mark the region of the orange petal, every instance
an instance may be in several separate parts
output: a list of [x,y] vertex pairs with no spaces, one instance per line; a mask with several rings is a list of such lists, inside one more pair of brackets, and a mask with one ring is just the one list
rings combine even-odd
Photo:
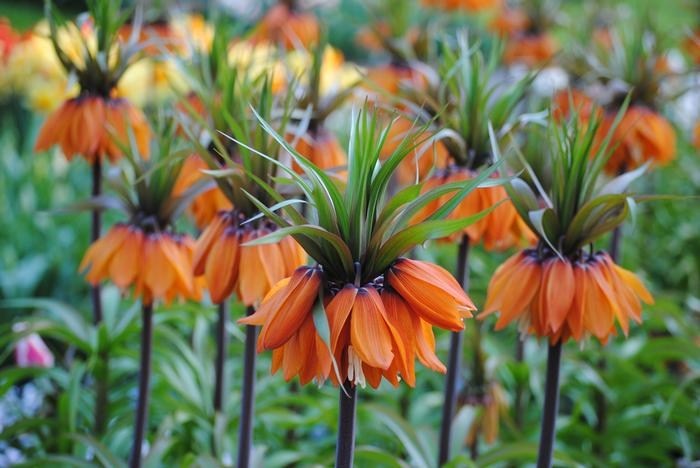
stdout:
[[394,356],[392,352],[392,337],[384,317],[383,305],[379,296],[375,289],[363,287],[358,289],[353,307],[350,325],[352,345],[362,361],[370,366],[385,369],[389,367]]

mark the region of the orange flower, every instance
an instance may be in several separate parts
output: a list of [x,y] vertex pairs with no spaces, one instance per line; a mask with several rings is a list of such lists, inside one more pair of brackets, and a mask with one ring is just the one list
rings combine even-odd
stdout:
[[327,378],[331,368],[331,357],[327,347],[318,335],[313,322],[312,309],[322,285],[322,275],[319,268],[303,266],[296,269],[291,276],[280,281],[269,291],[255,313],[238,321],[243,324],[264,326],[258,338],[258,352],[268,349],[273,349],[272,366],[272,374],[283,368],[283,377],[288,381],[298,374],[302,385],[316,378],[321,382]]
[[[298,138],[295,148],[301,155],[308,159],[319,168],[324,170],[337,169],[345,166],[347,162],[347,157],[334,134],[324,128],[322,128],[315,132],[310,131]],[[304,173],[296,162],[292,160],[292,168],[298,173]],[[287,141],[292,141],[294,137],[288,134]]]
[[250,41],[255,44],[266,42],[283,45],[288,51],[300,47],[307,48],[318,42],[320,33],[319,23],[313,14],[294,11],[284,3],[279,3],[268,10],[250,37]]
[[145,304],[149,304],[156,300],[163,300],[167,303],[172,302],[175,298],[201,300],[201,281],[195,281],[191,274],[192,257],[194,242],[188,235],[179,235],[168,232],[147,233],[137,226],[122,224],[117,224],[104,236],[92,244],[86,253],[79,267],[81,272],[89,269],[86,278],[91,284],[96,285],[100,282],[109,279],[123,291],[134,285],[134,297],[141,297]]
[[[396,387],[402,378],[410,387],[415,385],[415,358],[427,367],[442,373],[446,369],[435,354],[435,342],[432,325],[461,331],[463,324],[462,319],[471,315],[474,305],[452,276],[445,270],[433,264],[401,258],[387,272],[386,286],[381,278],[361,287],[350,284],[327,286],[331,297],[325,300],[325,309],[329,326],[330,342],[326,345],[316,332],[313,316],[313,306],[323,282],[320,268],[300,267],[294,274],[275,285],[262,302],[256,313],[238,321],[246,324],[263,326],[258,343],[258,351],[273,349],[273,373],[282,368],[286,381],[298,375],[302,384],[316,377],[320,383],[330,376],[335,385],[348,379],[356,385],[378,387],[383,376]],[[338,373],[331,372],[332,361],[328,345],[338,366]]]
[[234,211],[220,211],[198,239],[195,250],[193,265],[195,277],[204,275],[213,303],[222,303],[235,291],[240,301],[248,307],[262,300],[274,285],[284,278],[289,276],[298,267],[306,262],[306,256],[298,244],[290,236],[277,243],[247,246],[241,244],[269,234],[274,227],[253,228],[251,224],[241,224],[243,220],[239,214]]
[[686,50],[695,63],[700,64],[700,29],[697,29],[694,34],[686,38],[684,45]]
[[[429,141],[427,141],[416,149],[414,153],[406,157],[401,163],[398,169],[397,179],[403,185],[416,182],[416,176],[418,176],[418,180],[423,180],[433,168],[441,169],[446,167],[449,156],[448,150],[440,140],[433,144]],[[412,132],[419,131],[414,126],[412,121],[405,117],[399,116],[394,122],[389,131],[381,151],[381,158],[386,159],[395,151],[406,137]],[[432,135],[428,130],[422,135],[421,139],[429,139]]]
[[627,336],[630,318],[641,324],[641,301],[651,305],[654,300],[637,276],[615,264],[607,253],[599,252],[576,261],[551,257],[541,260],[535,250],[526,250],[513,256],[497,269],[489,284],[487,302],[483,313],[479,315],[481,319],[499,310],[500,316],[496,324],[496,330],[500,330],[516,319],[521,332],[549,338],[553,344],[560,339],[565,341],[572,337],[577,341],[586,336],[593,335],[604,344],[608,341],[610,334],[616,334],[616,322]]
[[[505,250],[514,246],[524,246],[534,242],[535,236],[517,214],[503,186],[477,188],[463,200],[447,218],[452,219],[459,219],[475,215],[499,202],[503,201],[498,207],[482,218],[461,231],[440,240],[445,241],[455,241],[463,234],[469,236],[470,243],[477,244],[483,241],[486,250]],[[434,188],[445,184],[472,179],[475,175],[471,170],[452,166],[444,171],[440,171],[429,178],[420,192],[425,193]],[[415,215],[413,222],[417,223],[427,218],[455,194],[451,193],[438,198],[427,205]]]
[[[231,202],[221,191],[218,187],[212,187],[197,195],[188,207],[188,210],[193,217],[198,229],[203,230],[206,226],[210,224],[218,212],[222,210],[231,210],[232,206]],[[173,195],[177,196],[181,195],[189,188],[205,176],[201,171],[209,168],[202,158],[197,155],[191,155],[184,162],[177,180],[173,189]]]
[[0,62],[7,60],[15,45],[21,41],[21,36],[14,30],[9,22],[6,18],[0,18]]
[[76,155],[80,155],[91,163],[106,155],[113,163],[123,155],[113,138],[128,145],[128,129],[131,128],[140,154],[144,157],[148,156],[151,133],[145,117],[141,111],[124,99],[112,99],[89,95],[84,95],[68,100],[48,117],[40,130],[34,150],[44,151],[55,145],[59,145],[66,158],[70,160]]
[[[630,107],[626,112],[615,131],[612,143],[613,151],[611,156],[606,165],[606,170],[610,173],[616,173],[622,170],[629,170],[651,160],[656,164],[663,165],[674,159],[676,151],[676,138],[674,129],[668,121],[661,115],[643,106],[636,105]],[[601,135],[605,135],[612,124],[615,115],[610,115],[601,126]]]
[[693,141],[695,146],[699,151],[700,149],[700,121],[697,121],[699,122],[695,125],[694,132]]
[[509,37],[526,30],[530,24],[530,20],[526,13],[520,9],[510,8],[505,8],[490,22],[489,29],[500,36]]
[[501,0],[422,0],[423,6],[433,7],[449,11],[460,10],[464,10],[472,12],[482,11],[483,10],[493,8],[501,4]]
[[477,309],[459,284],[448,271],[435,264],[404,258],[399,258],[388,271],[386,278],[387,285],[397,292],[410,307],[424,320],[432,325],[445,329],[456,331],[463,329],[462,319],[472,317],[471,312]]
[[[611,153],[610,157],[606,164],[606,171],[611,174],[615,174],[633,169],[648,161],[661,165],[666,164],[675,158],[676,148],[676,138],[674,129],[668,121],[661,115],[642,105],[632,105],[627,110],[615,130],[610,143]],[[593,100],[580,91],[571,91],[571,98],[568,91],[559,93],[553,98],[553,110],[555,117],[560,118],[568,116],[571,111],[571,102],[577,112],[584,125],[591,119],[593,112],[597,116],[602,115],[603,119],[596,136],[597,144],[600,145],[610,131],[617,113],[611,111],[603,113],[600,108],[596,108]]]
[[[428,84],[427,77],[421,72],[407,65],[386,64],[367,69],[367,79],[371,89],[378,89],[391,96],[397,95],[402,87],[414,90],[423,90],[427,88]],[[379,96],[379,101],[387,99],[383,96]]]
[[545,32],[540,34],[527,34],[515,37],[508,41],[506,45],[503,58],[505,64],[522,63],[530,67],[540,65],[553,57],[558,48],[555,39],[550,35]]

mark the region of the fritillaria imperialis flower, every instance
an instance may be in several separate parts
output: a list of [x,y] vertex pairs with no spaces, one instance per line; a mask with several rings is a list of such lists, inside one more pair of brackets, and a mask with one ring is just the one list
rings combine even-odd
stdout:
[[59,146],[68,160],[77,155],[84,157],[88,162],[93,163],[105,155],[112,163],[119,159],[123,154],[114,140],[124,143],[128,141],[128,128],[132,131],[141,153],[147,155],[151,133],[145,117],[141,111],[126,100],[118,98],[114,99],[94,95],[86,94],[65,101],[61,106],[49,115],[40,130],[34,149],[36,151],[44,151],[55,145]]
[[43,151],[55,145],[59,146],[69,160],[78,154],[93,164],[106,157],[114,161],[123,155],[120,146],[129,145],[129,131],[133,134],[141,157],[148,157],[150,129],[142,112],[124,99],[116,97],[116,91],[120,80],[133,62],[134,55],[139,49],[135,43],[120,41],[118,31],[125,19],[125,15],[119,15],[119,3],[115,2],[106,7],[93,3],[89,5],[91,18],[101,27],[97,31],[87,21],[79,25],[72,23],[60,30],[51,11],[52,5],[48,2],[50,37],[56,56],[66,72],[76,76],[80,91],[78,96],[67,100],[47,117],[39,133],[35,147],[35,151]]
[[[548,337],[552,345],[572,339],[578,341],[592,335],[605,344],[611,335],[617,335],[616,325],[627,335],[630,321],[641,322],[641,302],[653,303],[653,299],[640,280],[631,272],[617,265],[607,253],[587,251],[585,247],[593,244],[596,239],[620,225],[629,214],[631,200],[645,200],[651,197],[636,197],[626,192],[629,184],[643,173],[643,168],[621,175],[604,185],[597,181],[610,155],[604,134],[602,144],[594,144],[601,134],[602,116],[592,115],[582,120],[577,116],[565,121],[553,115],[547,131],[551,161],[551,187],[545,196],[545,208],[540,207],[533,192],[526,183],[518,179],[505,185],[520,216],[539,237],[538,247],[517,253],[500,266],[490,281],[485,309],[478,317],[483,318],[496,312],[500,313],[496,326],[498,330],[515,321],[522,334],[530,333],[540,337]],[[626,102],[614,122],[620,122],[626,110]],[[610,135],[617,130],[613,124]]]
[[[445,44],[443,55],[434,67],[435,82],[441,83],[439,90],[431,88],[426,92],[407,90],[405,95],[418,106],[420,102],[430,103],[426,112],[418,112],[418,121],[434,122],[435,158],[430,158],[430,150],[422,157],[436,162],[433,172],[423,179],[422,193],[475,178],[477,168],[494,164],[489,136],[489,125],[500,135],[513,121],[517,106],[533,76],[529,75],[515,83],[500,83],[494,77],[494,72],[500,62],[499,46],[494,47],[489,57],[484,57],[477,47],[468,45],[466,37],[460,36],[457,47]],[[475,189],[455,207],[448,218],[455,219],[473,215],[498,205],[489,213],[474,223],[442,239],[448,241],[455,241],[465,234],[473,245],[482,242],[487,249],[503,250],[518,245],[527,245],[535,239],[527,225],[520,220],[503,187],[493,184]],[[413,217],[414,223],[424,220],[443,207],[450,197],[449,193],[423,206]],[[446,154],[444,162],[441,157],[442,149]],[[483,116],[475,120],[470,116]]]
[[191,273],[194,247],[194,240],[187,235],[181,235],[168,232],[145,232],[137,226],[118,223],[88,249],[80,265],[80,271],[89,270],[85,277],[91,284],[96,285],[107,279],[124,291],[133,286],[134,297],[141,297],[145,303],[151,303],[155,300],[162,300],[167,304],[178,298],[182,300],[190,299],[201,300],[201,287],[193,278]]
[[541,33],[537,34],[525,34],[514,37],[507,41],[503,58],[504,63],[508,64],[521,63],[531,67],[541,65],[549,60],[554,56],[558,49],[557,43],[553,36],[547,33]]
[[699,122],[695,125],[693,133],[693,142],[695,147],[700,150],[700,122]]
[[[198,229],[203,230],[212,222],[219,211],[232,209],[231,202],[221,191],[218,187],[214,186],[204,190],[194,198],[188,208],[188,211],[192,216]],[[210,168],[199,155],[193,154],[186,159],[181,170],[173,191],[176,196],[183,195],[187,190],[206,177],[201,171]]]
[[[433,326],[459,331],[475,306],[450,273],[436,265],[400,257],[414,246],[428,239],[448,235],[474,221],[477,217],[453,220],[439,213],[424,223],[409,226],[411,214],[440,195],[431,192],[418,199],[394,200],[387,198],[387,188],[393,172],[421,141],[421,131],[411,132],[383,164],[380,158],[385,132],[378,127],[378,116],[365,109],[353,118],[347,182],[344,192],[329,178],[275,134],[303,170],[306,178],[295,178],[308,198],[318,221],[308,220],[289,203],[283,208],[289,217],[285,218],[259,203],[255,203],[280,229],[253,242],[254,246],[276,242],[287,234],[293,236],[318,264],[300,268],[272,288],[255,313],[238,322],[262,326],[257,350],[273,350],[273,371],[281,369],[286,380],[298,375],[302,384],[314,379],[321,383],[329,377],[337,385],[347,380],[356,385],[378,386],[383,377],[395,386],[403,379],[408,385],[415,385],[415,358],[431,369],[444,372],[445,368],[434,353]],[[448,189],[459,201],[489,175],[481,174],[473,180],[458,183]],[[289,168],[279,165],[287,174],[296,174]],[[271,130],[263,120],[262,125]]]
[[[159,131],[160,141],[151,141],[153,158],[147,160],[136,145],[120,148],[129,156],[130,170],[120,169],[122,177],[114,179],[113,184],[122,183],[114,188],[115,195],[104,195],[89,202],[96,207],[113,209],[117,207],[126,214],[128,222],[116,224],[90,246],[81,262],[80,271],[87,271],[86,278],[93,286],[107,279],[123,290],[133,288],[133,295],[142,299],[147,306],[157,300],[169,303],[175,299],[200,299],[203,281],[195,279],[192,274],[192,266],[195,243],[189,235],[176,233],[173,228],[177,215],[185,210],[190,197],[183,197],[175,194],[173,188],[183,164],[181,159],[175,156],[185,149],[179,148],[180,143],[175,137],[175,123],[171,122],[169,126]],[[190,195],[198,195],[195,189]]]
[[[426,131],[424,135],[426,141],[411,154],[403,160],[397,171],[397,179],[403,185],[414,183],[418,180],[424,180],[433,169],[442,169],[447,166],[449,159],[449,153],[441,140],[434,140],[432,132]],[[389,157],[406,137],[409,132],[419,131],[413,121],[403,116],[399,116],[394,121],[387,135],[382,151],[382,159]]]
[[[491,187],[482,187],[477,189],[453,210],[448,218],[457,219],[474,215],[493,206],[499,205],[485,216],[462,230],[440,240],[450,242],[458,240],[461,235],[469,236],[470,243],[475,245],[482,242],[487,250],[504,250],[516,246],[524,246],[535,242],[535,236],[528,226],[521,220],[512,204],[508,202],[509,198],[503,186],[496,185]],[[477,174],[469,169],[452,166],[444,170],[438,171],[423,184],[422,192],[426,192],[440,186],[451,183],[473,179]],[[450,196],[446,195],[435,200],[430,204],[425,206],[422,211],[416,214],[415,220],[419,221],[425,219],[448,201]]]
[[616,335],[616,324],[627,337],[630,319],[641,324],[641,301],[652,305],[653,299],[637,276],[615,264],[606,252],[597,252],[577,260],[561,259],[555,256],[546,256],[542,260],[536,250],[526,250],[515,255],[498,268],[490,283],[487,302],[482,317],[501,311],[495,329],[500,330],[515,320],[521,332],[549,338],[554,343],[560,339],[566,342],[570,337],[577,341],[587,336],[594,336],[605,344],[611,334]]
[[268,42],[281,45],[289,51],[299,47],[307,48],[319,42],[320,30],[317,18],[311,13],[298,11],[288,5],[295,2],[280,2],[269,9],[254,30],[249,40],[254,43]]
[[486,10],[498,6],[501,2],[501,0],[421,0],[422,4],[426,6],[442,9],[447,11],[464,10],[470,12],[476,12]]
[[212,301],[217,304],[223,302],[235,291],[241,302],[248,306],[255,304],[260,301],[275,284],[292,274],[297,267],[306,263],[306,254],[291,237],[286,237],[277,243],[262,245],[242,245],[258,238],[263,237],[276,229],[275,225],[266,222],[260,227],[254,228],[252,224],[240,224],[245,221],[245,216],[235,211],[219,211],[211,223],[202,234],[197,242],[194,258],[194,274],[198,276],[205,275]]
[[[346,154],[334,134],[325,128],[321,128],[320,130],[307,132],[296,139],[295,150],[308,159],[315,165],[322,169],[327,170],[342,168],[346,165]],[[299,173],[303,172],[301,168],[296,162],[292,161],[292,167]],[[294,143],[294,137],[287,137]]]
[[[612,153],[606,164],[606,171],[611,174],[616,174],[627,169],[633,169],[647,162],[652,162],[656,165],[665,165],[674,159],[676,152],[676,138],[674,129],[668,121],[660,114],[643,105],[633,105],[628,108],[620,121],[613,130],[611,143]],[[570,96],[568,92],[560,92],[554,97],[555,109],[555,114],[559,116],[566,116],[574,112],[578,113],[584,123],[592,117],[602,116],[602,121],[594,144],[600,145],[613,126],[616,117],[615,113],[603,110],[596,105],[595,101],[579,91],[573,91]]]
[[[199,92],[188,97],[189,102],[201,102],[204,106],[184,105],[192,119],[201,125],[201,133],[210,139],[205,146],[200,144],[200,135],[192,135],[192,127],[182,127],[197,148],[197,164],[202,178],[197,184],[207,179],[216,184],[215,190],[228,205],[228,209],[216,209],[212,206],[200,212],[202,221],[208,221],[196,244],[193,267],[194,276],[205,278],[212,301],[220,305],[235,293],[239,301],[249,307],[258,304],[275,284],[292,274],[296,268],[306,263],[306,255],[293,238],[285,236],[273,244],[259,245],[246,245],[278,230],[276,225],[260,218],[258,209],[249,197],[261,198],[270,203],[275,201],[259,183],[273,191],[276,164],[264,158],[254,158],[254,152],[269,151],[268,156],[276,162],[282,152],[279,145],[256,123],[254,112],[268,118],[276,111],[274,124],[284,132],[292,110],[289,96],[274,96],[270,77],[249,77],[233,66],[228,65],[226,50],[214,47],[207,63],[216,63],[216,82],[208,85],[199,82],[195,87]],[[219,131],[236,136],[239,146],[224,138]],[[235,125],[231,117],[231,112],[236,112]],[[201,172],[204,168],[209,169],[208,174]]]

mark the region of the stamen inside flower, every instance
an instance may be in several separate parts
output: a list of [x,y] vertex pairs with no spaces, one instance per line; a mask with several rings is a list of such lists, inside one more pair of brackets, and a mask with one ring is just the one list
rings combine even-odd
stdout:
[[366,385],[366,380],[364,375],[362,366],[362,362],[360,358],[354,351],[353,347],[350,345],[348,348],[348,370],[347,372],[348,380],[352,382],[357,386],[358,385],[364,389]]

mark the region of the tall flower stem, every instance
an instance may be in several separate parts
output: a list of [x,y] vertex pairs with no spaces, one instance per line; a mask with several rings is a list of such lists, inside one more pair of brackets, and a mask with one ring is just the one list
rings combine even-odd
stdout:
[[[93,321],[96,325],[102,322],[102,308],[100,292],[100,285],[91,286],[91,297],[93,313]],[[101,195],[102,187],[102,169],[99,157],[92,165],[92,198],[97,197]],[[93,208],[91,222],[91,244],[100,238],[101,231],[101,211]]]
[[355,441],[356,397],[357,388],[348,381],[344,382],[345,392],[342,387],[339,390],[339,410],[335,468],[351,468],[353,464],[354,445]]
[[552,465],[552,457],[556,431],[555,427],[559,400],[559,379],[562,344],[561,340],[554,345],[550,345],[548,350],[547,367],[544,400],[537,467],[540,468],[550,468]]
[[[450,454],[449,455],[452,424],[452,420],[455,414],[457,395],[457,384],[461,366],[462,349],[463,341],[463,331],[452,333],[451,337],[444,393],[444,400],[440,432],[438,466],[441,466],[448,461]],[[458,250],[456,278],[465,290],[468,288],[469,278],[468,258],[469,256],[469,237],[463,234]]]
[[223,399],[225,383],[225,372],[226,356],[228,345],[228,339],[226,331],[226,327],[228,320],[228,303],[225,301],[218,305],[218,317],[216,327],[216,344],[215,375],[215,385],[213,401],[214,411],[221,412],[223,408]]
[[[101,435],[105,432],[108,418],[108,404],[109,354],[107,350],[101,350],[98,354],[98,362],[95,372],[95,395],[94,418],[94,430],[96,435]],[[90,287],[90,292],[93,315],[93,322],[97,327],[102,321],[102,308],[100,288],[99,284]],[[101,161],[98,157],[92,165],[92,187],[91,194],[93,198],[101,195],[102,187],[102,165]],[[91,235],[90,239],[92,244],[99,239],[101,232],[101,212],[98,208],[91,211]]]
[[100,436],[104,434],[107,427],[108,414],[107,407],[108,409],[109,368],[110,364],[109,359],[109,354],[107,350],[100,350],[98,353],[98,359],[94,373],[95,377],[95,390],[96,394],[95,399],[94,430],[96,435]]
[[129,464],[130,468],[140,468],[142,459],[141,453],[145,434],[148,412],[151,370],[152,339],[153,335],[153,304],[144,304],[142,308],[142,319],[141,342],[138,397],[132,448]]
[[[515,392],[514,411],[515,415],[514,420],[515,426],[520,430],[522,429],[524,421],[524,404],[523,400],[524,396],[524,389],[522,383],[519,378],[516,384]],[[516,341],[515,359],[516,363],[520,365],[524,360],[525,336],[519,336]]]
[[[485,376],[483,351],[481,345],[481,323],[476,323],[474,327],[474,335],[472,341],[472,352],[473,358],[470,383],[472,392],[470,396],[476,404],[485,407]],[[479,453],[479,433],[475,434],[472,442],[469,447],[471,460],[476,460]]]
[[[246,331],[244,357],[243,385],[241,399],[241,409],[239,427],[239,447],[237,468],[248,468],[250,465],[250,458],[252,450],[253,417],[254,411],[255,396],[254,392],[255,380],[256,342],[257,335],[256,327],[251,325],[246,325]],[[251,315],[254,311],[253,307],[248,307],[247,311],[247,315]]]

